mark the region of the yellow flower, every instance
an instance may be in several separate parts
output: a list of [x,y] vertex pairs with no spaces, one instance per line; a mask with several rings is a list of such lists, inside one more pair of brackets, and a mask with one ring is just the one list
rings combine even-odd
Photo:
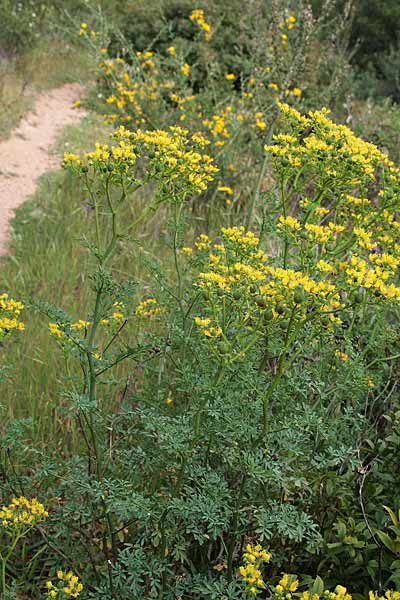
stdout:
[[255,116],[256,118],[256,127],[261,130],[263,131],[267,126],[265,121],[264,120],[263,113],[261,112],[257,112]]
[[70,326],[72,330],[76,331],[80,331],[89,327],[90,323],[90,322],[79,319],[77,322],[71,324]]
[[210,25],[205,21],[204,15],[204,11],[201,9],[194,9],[191,13],[189,17],[190,20],[197,23],[198,26],[203,30],[204,34],[204,38],[206,41],[210,41],[212,34]]
[[155,316],[161,314],[161,308],[157,305],[157,301],[153,298],[149,298],[138,305],[135,312],[135,317],[143,318]]
[[49,330],[51,335],[55,336],[57,338],[61,338],[65,337],[65,333],[61,330],[59,325],[56,323],[50,323],[52,322],[48,323]]
[[344,362],[346,362],[350,359],[349,358],[348,354],[338,350],[336,350],[335,353],[335,357]]
[[64,152],[63,160],[65,164],[72,163],[70,164],[74,164],[78,166],[81,164],[81,159],[79,155],[72,153],[70,153],[66,152],[65,154]]
[[187,63],[183,63],[185,64],[181,67],[181,72],[185,78],[189,77],[190,71],[190,67]]
[[234,76],[236,75],[232,73],[228,73],[225,75],[225,79],[229,81],[230,81],[234,80],[236,76]]
[[263,563],[268,563],[272,556],[259,545],[254,546],[247,544],[245,553],[243,555],[243,565],[239,567],[239,573],[243,580],[245,587],[246,595],[251,595],[255,596],[261,589],[266,588],[262,577],[261,570]]
[[20,497],[12,499],[11,503],[7,506],[3,506],[0,510],[0,523],[5,528],[22,528],[24,531],[27,527],[29,529],[37,523],[45,519],[48,515],[48,513],[40,502],[36,498],[28,499],[21,495]]
[[225,193],[228,195],[232,196],[234,193],[232,188],[228,186],[219,186],[217,189],[217,191]]
[[289,215],[285,217],[283,216],[279,216],[279,221],[278,228],[282,228],[285,227],[292,230],[293,231],[298,231],[301,229],[301,225],[299,221],[294,217],[293,217]]
[[71,571],[65,572],[60,569],[57,572],[57,580],[55,584],[49,580],[46,584],[47,589],[49,590],[46,595],[47,598],[53,598],[69,596],[73,598],[77,598],[83,590],[83,584],[80,582],[78,577]]

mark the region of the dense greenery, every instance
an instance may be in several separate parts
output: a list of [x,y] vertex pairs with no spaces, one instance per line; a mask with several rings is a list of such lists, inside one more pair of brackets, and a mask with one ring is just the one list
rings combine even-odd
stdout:
[[[240,14],[215,1],[208,9],[181,2],[166,6],[124,3],[87,13],[75,32],[74,46],[92,53],[97,78],[85,101],[94,114],[65,136],[63,171],[45,179],[33,201],[17,217],[10,258],[3,260],[0,329],[3,352],[0,457],[1,498],[0,525],[1,594],[3,598],[223,599],[271,597],[275,600],[349,600],[363,597],[400,599],[399,347],[400,183],[395,106],[349,101],[357,80],[349,56],[350,22],[344,9],[328,11],[282,1],[241,6]],[[383,115],[381,128],[372,123],[367,110]],[[48,27],[54,25],[55,4],[48,9]]]

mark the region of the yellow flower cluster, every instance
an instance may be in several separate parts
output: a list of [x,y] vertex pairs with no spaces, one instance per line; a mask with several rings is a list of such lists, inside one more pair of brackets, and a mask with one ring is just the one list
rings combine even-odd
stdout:
[[[80,319],[75,322],[69,323],[68,324],[62,323],[48,322],[49,333],[57,339],[64,340],[74,332],[86,331],[93,324],[89,321]],[[100,320],[100,325],[106,326],[111,324],[116,325],[120,324],[123,320],[128,318],[124,313],[124,306],[122,302],[115,302],[112,306],[110,315]]]
[[400,600],[400,591],[388,590],[383,594],[385,595],[380,595],[376,592],[370,591],[369,594],[369,600]]
[[81,36],[86,35],[88,27],[87,23],[83,22],[82,22],[80,26],[80,28],[79,35]]
[[305,224],[304,228],[308,233],[309,239],[318,243],[322,244],[334,239],[335,234],[339,233],[344,231],[344,226],[338,225],[332,222],[325,226],[308,223]]
[[63,167],[74,167],[79,168],[85,163],[89,166],[97,168],[102,168],[106,165],[111,171],[115,169],[119,171],[125,172],[134,166],[137,158],[134,147],[129,139],[134,135],[122,126],[111,134],[111,138],[117,141],[116,145],[110,145],[102,143],[96,143],[93,151],[85,153],[83,160],[79,155],[72,153],[64,153],[63,162]]
[[[190,63],[178,54],[178,49],[173,44],[166,49],[166,53],[136,52],[137,60],[129,64],[120,58],[102,60],[100,67],[104,74],[106,87],[110,90],[106,102],[105,119],[110,123],[122,123],[133,129],[151,129],[179,122],[194,130],[201,126],[206,136],[219,151],[215,158],[222,170],[230,171],[226,162],[229,155],[237,153],[242,145],[227,142],[235,137],[248,136],[251,130],[251,142],[266,131],[268,126],[267,114],[262,111],[263,106],[262,95],[266,91],[269,101],[268,82],[271,88],[278,90],[279,85],[270,81],[271,67],[266,67],[251,74],[247,81],[243,80],[240,93],[236,93],[232,85],[232,96],[226,99],[216,98],[216,102],[210,104],[210,98],[201,91],[193,93]],[[210,26],[205,19],[203,10],[194,8],[189,17],[192,22],[199,26],[207,39],[211,36]],[[284,17],[283,26],[287,35],[295,22],[295,17],[288,13]],[[298,86],[287,90],[282,89],[282,94],[286,93],[291,98],[298,98],[302,92]],[[234,71],[222,74],[225,80],[234,83],[238,76]],[[225,171],[223,181],[233,186],[234,182],[228,178]],[[160,122],[160,114],[164,114],[163,123]],[[271,58],[271,66],[276,61]],[[70,159],[67,153],[66,160]],[[229,198],[226,204],[230,205]],[[77,156],[77,161],[82,160]]]
[[[225,240],[234,244],[239,248],[243,250],[250,248],[258,248],[259,244],[259,239],[250,231],[246,232],[244,226],[239,227],[221,228],[221,232]],[[260,254],[259,258],[264,258]]]
[[155,316],[161,314],[162,310],[158,305],[156,299],[152,298],[149,298],[138,305],[135,312],[135,316],[140,318],[141,317],[143,318]]
[[301,225],[299,221],[295,218],[289,215],[290,216],[280,216],[278,226],[277,224],[278,229],[286,230],[287,229],[294,231],[298,231],[301,229]]
[[81,160],[80,156],[74,153],[65,152],[63,158],[64,163],[67,164],[69,163],[78,166],[81,164]]
[[[158,57],[149,51],[142,53],[137,51],[136,56],[137,60],[130,66],[121,58],[103,60],[99,67],[106,77],[110,93],[106,100],[109,109],[116,111],[112,114],[106,113],[105,118],[106,122],[113,123],[119,118],[124,123],[130,123],[137,126],[142,126],[153,109],[158,107],[158,102],[162,101],[164,93],[172,88],[172,82],[166,78],[163,70],[158,68]],[[170,56],[176,57],[176,49],[171,46],[166,50]]]
[[220,326],[211,326],[211,319],[205,318],[195,317],[194,321],[199,328],[205,336],[209,338],[214,338],[222,336],[222,330]]
[[153,60],[152,61],[153,55],[154,54],[150,51],[143,52],[137,51],[136,54],[136,58],[138,59],[141,69],[150,68],[150,69],[154,69],[155,68],[155,64]]
[[[296,592],[299,586],[299,581],[295,575],[284,574],[278,584],[273,588],[274,592],[272,598],[275,600],[290,600],[292,597],[292,593]],[[296,595],[301,600],[352,600],[352,597],[344,586],[337,585],[334,592],[328,590],[324,590],[321,595],[314,593],[311,594],[308,590]]]
[[228,196],[232,196],[234,192],[233,193],[233,189],[229,186],[218,186],[217,191],[223,193],[227,194]]
[[[287,132],[275,134],[273,144],[265,149],[273,156],[279,179],[287,185],[293,184],[298,188],[306,188],[311,197],[300,199],[295,215],[280,216],[276,229],[284,234],[287,246],[295,244],[303,259],[312,252],[316,269],[321,273],[333,279],[336,287],[346,292],[359,286],[372,292],[367,299],[368,303],[383,300],[399,302],[400,294],[398,271],[400,264],[400,223],[398,219],[400,175],[400,170],[388,157],[375,146],[358,138],[345,126],[337,125],[328,119],[326,110],[311,112],[306,117],[287,105],[280,104],[283,120],[288,126]],[[376,194],[377,184],[382,184],[382,189]],[[372,199],[365,197],[370,192]]]
[[290,31],[295,27],[296,22],[296,18],[293,14],[289,14],[279,25],[280,29],[282,30],[286,29]]
[[124,306],[122,302],[115,302],[112,307],[113,313],[107,318],[102,319],[100,322],[101,325],[118,324],[127,318],[124,313]]
[[[345,586],[337,585],[334,591],[326,589],[320,594],[316,593],[311,593],[307,590],[296,596],[301,600],[352,600],[352,596]],[[282,600],[280,599],[290,600],[293,592],[297,591],[299,584],[298,579],[293,575],[284,574],[282,578],[279,582],[273,589],[274,593],[272,597],[275,600]],[[369,591],[369,600],[400,600],[400,592],[392,590],[387,590],[383,595],[379,595],[377,592]]]
[[80,24],[79,36],[86,36],[90,34],[90,36],[93,42],[96,41],[97,35],[97,34],[94,30],[90,30],[88,33],[88,27],[87,23],[83,22]]
[[3,528],[22,528],[31,527],[43,520],[48,516],[48,513],[43,505],[36,498],[28,499],[23,496],[13,499],[10,504],[1,508],[0,513],[0,522]]
[[231,137],[231,135],[227,122],[232,112],[232,108],[229,104],[220,112],[215,114],[209,119],[203,119],[202,124],[208,131],[214,139],[215,147],[222,147],[225,143],[225,141]]
[[328,118],[329,111],[325,108],[318,111],[311,111],[306,115],[302,115],[297,111],[286,104],[278,103],[279,109],[290,129],[289,133],[290,137],[286,139],[279,135],[273,136],[273,144],[265,146],[265,150],[274,157],[276,166],[281,169],[302,169],[307,168],[330,177],[336,185],[345,186],[351,189],[365,181],[375,180],[375,169],[380,168],[387,168],[391,174],[398,174],[398,170],[385,154],[374,145],[359,138],[346,126],[337,124]]
[[57,572],[57,579],[55,583],[51,581],[47,581],[46,586],[47,590],[46,597],[50,599],[59,599],[72,597],[73,598],[77,598],[83,590],[83,584],[79,580],[79,578],[70,571],[66,572],[59,570]]
[[[348,592],[347,588],[341,585],[337,585],[333,592],[328,589],[323,589],[321,593],[311,592],[307,590],[299,593],[299,581],[296,575],[284,573],[279,581],[276,585],[271,586],[271,593],[267,595],[273,600],[291,600],[294,594],[300,600],[352,600],[352,595]],[[266,589],[267,586],[262,577],[262,566],[270,561],[272,557],[261,545],[252,546],[248,544],[243,555],[243,565],[239,567],[239,574],[245,585],[245,597],[250,598],[254,597],[262,590]],[[400,592],[393,590],[386,590],[383,595],[373,591],[369,591],[369,600],[400,600]]]
[[262,112],[256,112],[255,117],[255,125],[253,125],[261,131],[263,131],[266,129],[267,125],[264,119],[264,116]]
[[202,140],[199,141],[199,137],[190,136],[187,130],[180,127],[170,127],[168,131],[161,130],[139,131],[134,133],[135,141],[142,143],[152,156],[149,163],[154,166],[154,174],[164,182],[172,186],[176,186],[190,193],[200,193],[206,190],[209,182],[213,180],[214,175],[218,170],[213,163],[213,159],[208,155],[201,152]]
[[85,330],[89,327],[90,323],[91,322],[87,321],[81,319],[76,322],[71,324],[70,327],[72,330],[77,331]]
[[298,87],[293,87],[295,88],[290,89],[285,92],[285,96],[292,96],[296,98],[300,98],[302,94],[302,89]]
[[[280,216],[279,221],[277,226],[279,230],[294,232],[298,232],[302,230],[306,232],[309,240],[322,244],[324,244],[335,239],[336,234],[343,232],[346,228],[342,225],[339,225],[332,222],[328,223],[328,225],[324,226],[311,223],[306,223],[303,228],[299,220],[289,215],[287,216]],[[315,214],[319,214],[317,210]]]
[[194,9],[191,13],[189,17],[190,20],[198,25],[204,33],[204,38],[206,41],[210,41],[212,34],[210,25],[205,21],[204,12],[202,9]]
[[116,160],[120,159],[126,161],[131,165],[135,163],[136,157],[131,144],[128,144],[122,139],[116,147],[110,147],[106,144],[102,144],[96,143],[94,151],[86,153],[85,157],[91,165],[108,161],[111,157]]
[[90,322],[85,320],[79,319],[78,321],[68,324],[68,326],[62,323],[49,322],[48,326],[50,334],[59,339],[62,339],[66,337],[66,334],[64,330],[67,326],[72,332],[78,332],[83,330],[87,330],[87,329],[91,324]]
[[48,322],[49,333],[58,340],[62,340],[62,344],[65,341],[71,341],[71,334],[74,332],[78,332],[82,331],[86,332],[91,323],[88,321],[80,319],[78,321],[70,323],[67,326],[63,323]]
[[0,338],[8,334],[12,331],[24,331],[25,327],[23,323],[19,319],[20,314],[24,307],[23,303],[9,298],[7,293],[0,294]]
[[278,583],[275,587],[275,593],[279,595],[285,594],[285,598],[290,599],[291,593],[295,592],[298,588],[299,583],[296,577],[292,575],[284,574]]
[[[292,306],[295,296],[299,297],[299,293],[294,294],[295,290],[301,289],[306,293],[311,295],[318,304],[321,311],[327,313],[337,312],[342,306],[338,290],[334,284],[323,279],[317,280],[310,277],[307,273],[287,268],[274,267],[267,264],[267,257],[259,248],[259,239],[251,232],[245,232],[243,227],[221,228],[222,244],[215,244],[208,256],[208,270],[199,273],[199,287],[211,291],[222,290],[226,292],[231,292],[243,299],[256,293],[260,308],[274,308],[276,304],[284,302]],[[196,241],[196,247],[200,250],[209,250],[209,239],[203,236]],[[339,321],[330,313],[330,319],[333,323]],[[326,266],[321,272],[327,271]]]
[[245,591],[248,596],[256,596],[259,590],[265,588],[265,584],[263,580],[261,571],[262,565],[269,562],[271,558],[271,555],[259,545],[254,546],[247,544],[245,553],[243,555],[243,564],[239,569],[239,573],[245,584]]
[[[95,150],[85,154],[85,159],[89,166],[102,169],[125,171],[133,167],[142,146],[148,153],[153,176],[174,188],[178,187],[185,192],[196,194],[206,190],[209,182],[213,180],[215,174],[218,170],[210,156],[202,152],[202,147],[209,142],[201,133],[190,134],[187,130],[180,127],[170,127],[168,131],[160,130],[153,130],[132,132],[121,125],[111,136],[118,141],[117,145],[111,146],[104,144],[96,143]],[[77,155],[65,154],[63,166],[80,166],[83,162]]]
[[190,73],[190,67],[188,63],[184,63],[181,68],[181,72],[184,77],[189,77]]
[[400,302],[400,288],[393,283],[388,283],[388,279],[394,274],[391,269],[386,270],[379,267],[369,267],[367,261],[354,254],[350,259],[350,263],[346,265],[344,269],[347,276],[347,280],[349,284],[356,284],[372,291],[386,299]]
[[58,323],[50,322],[48,324],[49,331],[51,335],[59,339],[65,338],[65,334]]

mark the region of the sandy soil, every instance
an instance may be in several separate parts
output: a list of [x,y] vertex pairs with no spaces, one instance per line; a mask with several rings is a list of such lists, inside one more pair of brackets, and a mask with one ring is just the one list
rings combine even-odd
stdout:
[[83,88],[77,84],[65,84],[38,97],[33,111],[26,115],[17,129],[13,131],[10,138],[0,143],[0,255],[4,255],[7,250],[7,242],[9,230],[9,221],[13,216],[14,210],[35,192],[37,178],[49,169],[56,168],[59,164],[60,158],[48,152],[50,148],[54,143],[57,136],[66,125],[78,122],[84,114],[83,110],[73,108],[73,102],[82,96]]

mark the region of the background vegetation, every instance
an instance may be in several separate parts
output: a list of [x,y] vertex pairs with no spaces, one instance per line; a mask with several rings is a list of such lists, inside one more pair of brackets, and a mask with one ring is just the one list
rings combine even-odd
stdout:
[[[49,512],[15,536],[2,526],[3,598],[78,597],[85,598],[194,598],[302,597],[307,591],[324,598],[325,588],[347,587],[357,597],[366,597],[369,591],[400,590],[399,357],[399,304],[356,279],[340,288],[340,323],[331,327],[303,284],[268,303],[254,282],[245,283],[235,292],[198,287],[199,274],[208,270],[208,244],[223,243],[242,265],[255,265],[245,246],[231,247],[220,227],[252,230],[271,264],[316,276],[318,260],[334,262],[386,251],[394,261],[390,279],[398,287],[398,175],[399,143],[397,2],[321,2],[210,2],[76,2],[0,2],[1,93],[0,134],[5,137],[31,103],[35,92],[69,80],[86,82],[88,115],[79,126],[65,130],[56,150],[67,153],[66,168],[43,178],[34,197],[16,213],[9,255],[1,263],[1,289],[25,303],[25,332],[2,338],[1,502],[7,506],[14,496],[38,497]],[[334,120],[345,124],[391,156],[394,172],[375,162],[375,181],[355,180],[354,168],[317,149],[301,176],[263,151],[265,145],[278,145],[277,133],[293,134],[301,145],[318,133],[318,126],[293,128],[277,110],[277,99],[303,112],[329,105]],[[135,166],[96,155],[86,170],[85,153],[106,142],[121,123],[132,131],[166,129],[179,124],[211,142],[197,152],[210,154],[219,170],[204,190],[176,186],[155,151],[134,138]],[[371,201],[369,209],[347,216],[345,232],[327,244],[281,227],[280,216],[326,226],[325,212],[338,224],[343,193]],[[259,564],[262,583],[254,587],[238,569],[252,563],[244,551],[261,543],[273,556]],[[193,317],[209,318],[227,312],[223,340],[204,333]],[[351,234],[356,226],[368,229],[372,246]],[[63,579],[70,569],[83,585],[83,590]],[[157,301],[155,313],[137,308],[148,299]],[[282,572],[299,575],[299,587],[282,579]],[[342,178],[329,183],[333,161]],[[100,239],[96,237],[94,211],[98,202]],[[112,225],[118,200],[118,236]],[[190,18],[194,9],[204,9],[202,18]],[[94,377],[93,360],[104,361]],[[99,292],[103,315],[95,309]],[[347,592],[331,592],[342,600]],[[51,337],[47,322],[56,324]]]

